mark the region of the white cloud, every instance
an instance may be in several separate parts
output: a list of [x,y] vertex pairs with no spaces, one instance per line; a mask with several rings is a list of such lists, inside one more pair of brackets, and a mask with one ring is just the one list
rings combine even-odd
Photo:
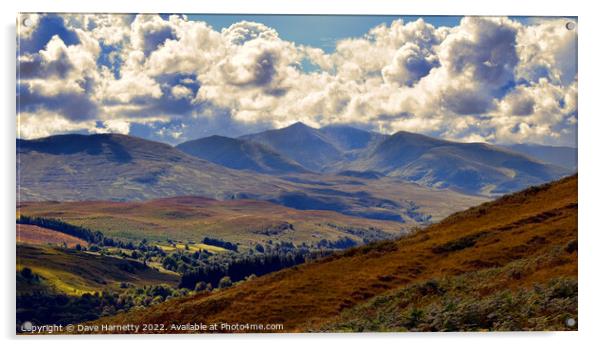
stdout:
[[[27,135],[56,133],[75,130],[129,132],[133,123],[146,124],[157,136],[175,138],[206,130],[188,126],[204,124],[235,131],[245,127],[278,127],[301,121],[316,126],[338,123],[357,124],[385,132],[403,130],[428,133],[459,140],[501,142],[515,141],[570,142],[577,122],[576,40],[577,30],[567,31],[564,19],[545,20],[524,24],[505,18],[465,17],[457,27],[435,27],[421,19],[407,23],[400,20],[373,28],[364,37],[339,40],[333,53],[283,40],[274,29],[260,23],[242,21],[218,32],[203,22],[190,21],[184,16],[171,15],[167,20],[157,15],[76,15],[64,15],[66,28],[77,36],[79,43],[54,35],[41,50],[24,52],[19,56],[23,111],[20,116]],[[36,112],[44,119],[57,121],[55,126],[33,126]],[[36,18],[33,29],[18,33],[23,37],[34,37],[41,18]],[[321,69],[311,72],[303,71],[301,64],[305,59]],[[72,103],[59,103],[69,95]],[[91,118],[100,122],[101,127],[91,123]]]
[[44,137],[60,133],[83,131],[87,131],[95,127],[95,121],[73,121],[57,113],[42,111],[43,112],[29,113],[22,112],[19,115],[17,126],[17,137],[24,139],[31,139]]
[[177,99],[181,99],[188,98],[192,97],[193,93],[191,89],[185,86],[181,85],[177,85],[172,87],[171,92],[172,96],[176,98]]
[[261,39],[269,41],[278,40],[278,34],[275,30],[260,23],[246,21],[242,21],[234,24],[229,27],[222,30],[222,36],[229,42],[233,44],[240,45],[244,44],[246,42],[256,39]]
[[569,85],[576,79],[577,67],[577,26],[572,30],[566,29],[566,24],[569,20],[563,19],[539,20],[536,25],[522,27],[519,33],[519,41],[518,50],[521,63],[518,67],[516,77],[525,79],[531,81],[537,81],[539,78],[544,77],[558,84]]

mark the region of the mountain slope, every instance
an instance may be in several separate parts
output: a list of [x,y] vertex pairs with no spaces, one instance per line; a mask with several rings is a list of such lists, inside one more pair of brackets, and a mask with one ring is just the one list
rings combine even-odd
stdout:
[[182,143],[176,146],[176,148],[188,154],[232,169],[247,170],[251,170],[263,173],[273,174],[294,173],[299,173],[308,172],[302,166],[277,152],[261,144],[240,139],[236,139],[220,136],[212,136]]
[[345,160],[350,161],[355,159],[364,152],[372,149],[382,141],[386,139],[387,135],[379,133],[362,130],[350,126],[340,125],[332,125],[318,129],[324,135],[334,144],[340,149],[344,151]]
[[431,216],[434,221],[454,211],[482,202],[483,198],[462,194],[449,190],[434,190],[392,179],[370,180],[312,173],[288,173],[284,177],[234,170],[194,157],[168,145],[128,136],[112,134],[94,135],[65,135],[33,140],[17,140],[17,179],[18,201],[70,201],[101,200],[120,201],[143,200],[179,196],[201,196],[218,200],[245,199],[268,201],[301,210],[329,210],[351,215],[383,220],[427,222]]
[[536,159],[542,162],[551,164],[572,170],[577,170],[577,148],[562,146],[549,146],[533,144],[513,144],[502,146],[511,150]]
[[[45,246],[36,246],[18,243],[17,248],[17,272],[26,267],[43,278],[45,282],[53,291],[70,295],[80,295],[84,293],[91,293],[111,289],[118,289],[123,281],[141,286],[164,283],[174,286],[178,283],[178,275],[171,273],[162,273],[137,261],[95,254],[68,249],[57,248]],[[24,286],[18,288],[18,292],[23,293],[31,289],[24,284],[20,284]]]
[[342,160],[344,157],[343,151],[336,146],[331,140],[317,129],[308,126],[299,122],[285,128],[265,131],[260,133],[247,135],[240,137],[240,139],[249,140],[265,145],[279,152],[302,165],[304,167],[314,171],[323,171],[325,167],[331,164]]
[[17,154],[18,192],[20,200],[80,200],[101,199],[124,200],[194,194],[217,198],[227,198],[254,188],[268,192],[272,187],[266,178],[234,171],[188,155],[168,145],[134,137],[116,134],[99,134],[95,135],[61,135],[33,140],[17,140]]
[[[409,237],[353,249],[339,255],[248,281],[227,290],[179,299],[144,310],[103,319],[99,322],[112,324],[134,322],[173,323],[205,322],[282,323],[286,332],[316,330],[383,329],[377,320],[388,320],[408,310],[408,322],[400,321],[391,329],[430,329],[418,325],[432,313],[443,324],[446,319],[443,313],[437,315],[437,302],[450,287],[447,282],[458,282],[454,291],[465,291],[469,298],[487,303],[497,310],[500,317],[481,315],[480,309],[471,309],[474,304],[446,303],[450,314],[459,313],[459,330],[499,329],[510,324],[521,330],[538,329],[566,329],[564,319],[576,316],[577,238],[577,177],[573,176],[553,183],[529,189],[455,214]],[[526,298],[530,292],[553,305],[540,307]],[[530,305],[521,316],[509,317],[524,300]],[[407,300],[404,294],[418,294],[425,302]],[[384,299],[382,306],[370,300]],[[390,307],[392,299],[397,301],[397,307]],[[375,325],[363,327],[364,320]],[[456,277],[465,276],[465,282]],[[502,303],[511,304],[503,308]],[[447,301],[454,301],[453,295]]]
[[544,164],[521,154],[498,147],[481,143],[458,143],[407,132],[398,132],[381,142],[374,150],[348,165],[347,169],[363,171],[374,171],[431,187],[443,188],[448,187],[475,194],[490,195],[498,195],[519,190],[525,187],[542,183],[570,174],[568,170],[556,166]]

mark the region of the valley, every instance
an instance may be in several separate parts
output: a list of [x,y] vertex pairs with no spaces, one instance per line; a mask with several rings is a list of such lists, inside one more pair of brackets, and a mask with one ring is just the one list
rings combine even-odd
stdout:
[[[390,330],[538,330],[542,329],[567,330],[563,320],[576,315],[577,245],[577,177],[573,176],[553,183],[531,188],[455,214],[415,234],[392,241],[384,241],[353,249],[297,267],[254,279],[228,289],[176,299],[150,309],[104,318],[96,322],[116,324],[131,322],[173,323],[200,322],[282,322],[285,332]],[[496,304],[511,299],[507,306]],[[536,297],[543,302],[529,302]]]

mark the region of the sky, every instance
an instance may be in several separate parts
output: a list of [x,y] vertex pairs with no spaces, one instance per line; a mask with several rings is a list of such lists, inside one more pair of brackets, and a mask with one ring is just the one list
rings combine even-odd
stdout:
[[[299,121],[314,127],[342,124],[389,134],[403,130],[459,141],[501,144],[516,143],[534,143],[576,146],[577,128],[577,22],[575,18],[415,16],[200,15],[21,14],[18,23],[18,77],[17,81],[18,137],[30,139],[65,133],[122,133],[175,144],[215,134],[233,137],[267,129],[284,127]],[[574,29],[566,29],[569,22],[575,23]]]

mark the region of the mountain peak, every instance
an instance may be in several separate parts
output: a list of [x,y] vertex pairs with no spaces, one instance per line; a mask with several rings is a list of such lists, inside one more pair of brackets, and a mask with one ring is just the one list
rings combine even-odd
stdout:
[[315,128],[311,127],[300,121],[298,121],[286,127],[282,128],[283,129],[313,129]]

